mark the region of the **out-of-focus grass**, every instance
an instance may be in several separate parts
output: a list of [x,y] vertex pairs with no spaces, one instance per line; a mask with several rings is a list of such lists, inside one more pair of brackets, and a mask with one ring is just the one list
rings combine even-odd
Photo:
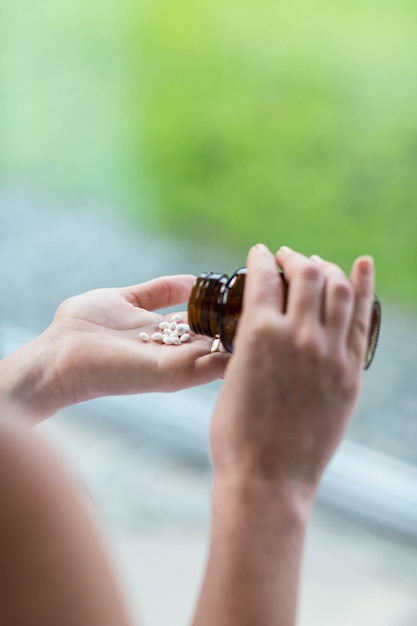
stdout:
[[141,224],[146,206],[148,220],[157,229],[165,229],[197,242],[211,240],[219,251],[234,249],[243,258],[248,245],[262,240],[274,249],[283,243],[334,259],[348,269],[353,257],[365,251],[375,256],[378,273],[378,291],[402,302],[417,304],[416,194],[417,190],[417,5],[410,0],[342,0],[336,4],[321,0],[276,1],[272,0],[158,0],[135,3],[131,0],[54,3],[50,0],[5,0],[9,11],[11,56],[6,58],[8,85],[1,115],[7,120],[1,157],[2,172],[32,182],[41,180],[71,192],[109,193],[113,182],[126,192],[129,208]]
[[191,3],[162,0],[147,5],[137,45],[144,63],[146,89],[137,91],[141,106],[136,128],[140,130],[140,144],[152,190],[156,212],[166,226],[198,239],[212,238],[219,247],[245,247],[261,239],[273,248],[283,243],[330,257],[348,268],[353,256],[365,252],[375,255],[381,288],[396,297],[417,301],[416,193],[417,189],[417,6],[411,2],[344,1],[336,3],[302,0],[296,2],[213,0]]

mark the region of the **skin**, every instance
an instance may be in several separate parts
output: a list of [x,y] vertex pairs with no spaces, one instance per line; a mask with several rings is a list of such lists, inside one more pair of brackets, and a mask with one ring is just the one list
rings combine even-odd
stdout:
[[[293,626],[295,621],[303,543],[311,510],[322,473],[345,431],[361,388],[373,289],[373,263],[365,256],[354,263],[350,280],[334,265],[317,258],[309,259],[286,248],[280,249],[276,258],[263,246],[257,246],[250,251],[243,313],[239,325],[234,354],[226,370],[225,381],[212,419],[211,442],[214,471],[213,514],[210,549],[205,578],[193,626],[273,626]],[[286,313],[282,311],[282,282],[277,278],[276,261],[281,266],[290,285]]]
[[127,626],[132,625],[123,604],[123,600],[89,505],[65,468],[35,432],[27,428],[24,422],[28,416],[23,415],[14,408],[2,405],[0,409],[0,541],[0,622],[3,626]]
[[104,395],[121,395],[154,391],[169,392],[209,382],[222,376],[228,357],[223,354],[210,355],[211,339],[196,335],[192,341],[180,346],[165,346],[152,342],[145,344],[137,337],[140,332],[154,333],[161,321],[170,319],[171,315],[165,316],[155,311],[186,302],[195,279],[191,274],[161,278],[126,288],[98,289],[68,299],[60,305],[50,326],[32,342],[0,362],[0,397],[18,403],[25,409],[29,409],[33,420],[41,420],[54,414],[64,407]]
[[[206,570],[192,626],[294,626],[304,538],[321,475],[346,430],[361,388],[374,284],[373,262],[368,256],[356,259],[349,279],[338,267],[317,257],[309,258],[283,247],[275,256],[262,245],[256,245],[248,254],[244,304],[233,355],[209,354],[210,341],[199,337],[179,348],[137,342],[138,330],[152,331],[162,318],[154,310],[187,300],[194,277],[170,277],[126,289],[94,291],[68,300],[60,307],[50,327],[38,339],[0,363],[0,395],[31,409],[22,421],[44,418],[66,405],[100,395],[146,391],[169,391],[211,380],[224,374],[224,383],[213,413],[210,439],[214,474],[211,535]],[[9,406],[0,411],[0,623],[10,626],[125,626],[128,622],[113,574],[85,506],[64,469],[32,432],[23,427]],[[278,264],[282,269],[289,286],[285,313]]]
[[69,299],[60,305],[50,326],[36,339],[0,362],[0,554],[0,625],[12,626],[127,626],[129,622],[118,586],[88,505],[61,463],[27,425],[47,418],[66,406],[103,395],[137,393],[149,391],[171,391],[211,381],[222,376],[228,355],[210,353],[211,341],[205,337],[196,337],[179,347],[143,342],[137,338],[140,331],[153,332],[162,320],[171,318],[154,311],[183,303],[187,300],[195,277],[186,275],[165,277],[127,288],[95,290]]

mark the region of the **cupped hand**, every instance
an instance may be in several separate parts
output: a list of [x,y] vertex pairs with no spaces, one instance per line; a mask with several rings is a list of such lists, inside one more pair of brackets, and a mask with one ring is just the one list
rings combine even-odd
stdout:
[[[373,294],[373,265],[371,259],[364,257],[355,260],[349,280],[340,268],[317,257],[309,258],[283,247],[275,257],[263,246],[256,246],[249,252],[243,310],[235,342],[235,351],[226,370],[225,381],[215,410],[211,434],[212,454],[215,470],[220,475],[253,477],[266,483],[297,484],[314,494],[324,468],[344,434],[361,389]],[[288,286],[286,307],[283,311],[283,284],[277,272],[277,263],[283,270]]]
[[[51,325],[44,334],[48,342],[54,345],[55,366],[58,391],[53,391],[61,396],[65,405],[100,396],[157,391],[173,391],[209,382],[222,377],[228,356],[220,353],[210,354],[211,340],[206,337],[192,335],[190,341],[177,346],[151,341],[143,343],[138,336],[141,331],[151,334],[158,330],[160,321],[171,319],[172,314],[163,315],[155,311],[187,302],[195,277],[190,275],[162,277],[133,287],[98,289],[70,298],[60,305]],[[186,323],[187,315],[183,311],[182,316]]]

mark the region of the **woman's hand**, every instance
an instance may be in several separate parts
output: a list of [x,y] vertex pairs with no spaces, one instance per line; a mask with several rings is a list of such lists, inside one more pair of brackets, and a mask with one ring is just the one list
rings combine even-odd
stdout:
[[[65,406],[100,396],[157,391],[172,391],[205,383],[222,377],[228,356],[220,353],[210,354],[211,340],[205,337],[193,335],[190,341],[179,346],[166,345],[151,341],[144,343],[138,337],[139,332],[144,331],[151,334],[157,330],[160,321],[171,318],[172,314],[165,316],[154,311],[187,302],[195,277],[190,275],[162,277],[133,287],[94,290],[68,299],[60,305],[50,327],[35,340],[0,363],[4,395],[21,401],[41,417],[50,415]],[[186,322],[186,312],[182,317]]]
[[[360,391],[369,329],[374,279],[372,260],[365,256],[356,260],[349,280],[340,268],[317,257],[307,258],[286,248],[280,250],[275,258],[264,246],[257,246],[249,252],[243,315],[239,323],[234,352],[226,371],[225,380],[215,412],[212,428],[212,451],[215,470],[220,478],[252,480],[275,486],[298,486],[313,496],[325,466],[343,436]],[[277,260],[289,285],[286,308],[283,313],[282,283],[277,274]]]

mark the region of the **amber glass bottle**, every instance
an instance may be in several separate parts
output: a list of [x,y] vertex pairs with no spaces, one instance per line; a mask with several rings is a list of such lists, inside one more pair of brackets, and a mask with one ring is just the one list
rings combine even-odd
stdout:
[[[193,332],[215,338],[219,338],[227,352],[233,353],[233,342],[242,308],[242,303],[246,272],[246,268],[241,268],[229,278],[226,274],[210,273],[204,273],[199,275],[193,287],[188,304],[188,322]],[[378,341],[381,322],[381,307],[379,299],[374,296],[368,346],[364,364],[365,370],[369,367],[373,359]],[[281,272],[280,275],[286,288],[287,284]]]

